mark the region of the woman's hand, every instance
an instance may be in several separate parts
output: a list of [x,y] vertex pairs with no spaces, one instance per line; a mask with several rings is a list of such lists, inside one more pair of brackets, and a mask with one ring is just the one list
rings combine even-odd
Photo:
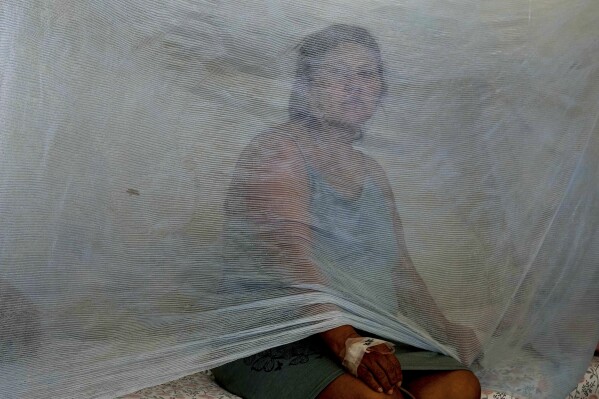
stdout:
[[402,375],[401,365],[393,353],[389,353],[389,349],[384,343],[370,348],[370,352],[365,353],[357,370],[357,377],[374,390],[378,392],[385,392],[389,394],[393,393],[394,388],[400,386],[403,378]]
[[[391,353],[386,345],[383,344],[371,347],[369,352],[365,353],[357,369],[357,377],[372,389],[377,392],[381,392],[392,393],[394,388],[400,386],[403,378],[400,364],[396,357]],[[352,326],[344,325],[327,331],[320,334],[321,338],[336,356],[339,362],[343,362],[347,339],[361,337]]]

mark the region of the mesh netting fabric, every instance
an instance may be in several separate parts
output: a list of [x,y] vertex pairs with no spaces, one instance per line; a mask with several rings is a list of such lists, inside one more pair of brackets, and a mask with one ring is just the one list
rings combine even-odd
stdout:
[[488,375],[502,391],[519,393],[514,378],[497,378],[497,369],[517,365],[543,371],[536,397],[559,398],[570,392],[586,369],[599,337],[599,125],[599,2],[588,0],[470,1],[395,0],[298,1],[110,0],[94,2],[8,0],[0,3],[0,390],[6,398],[111,397],[155,385],[346,324],[392,340],[447,354],[474,368],[484,386]]

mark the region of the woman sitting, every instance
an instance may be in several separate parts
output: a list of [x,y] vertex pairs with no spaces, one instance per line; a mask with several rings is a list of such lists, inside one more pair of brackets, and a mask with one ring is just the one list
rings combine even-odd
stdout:
[[[413,300],[426,303],[450,335],[473,334],[447,321],[436,308],[408,256],[391,188],[383,170],[376,161],[355,148],[353,144],[362,137],[364,124],[373,116],[386,91],[381,53],[375,39],[363,28],[345,25],[335,25],[304,38],[299,48],[295,84],[290,103],[290,121],[255,138],[240,157],[226,205],[225,258],[232,262],[260,261],[260,269],[279,268],[294,278],[325,283],[345,274],[362,276],[361,300],[378,305],[377,309],[394,314],[408,304],[397,299],[404,280],[423,288]],[[290,398],[349,399],[384,398],[431,398],[458,399],[480,398],[480,386],[475,375],[453,358],[396,342],[390,343],[378,339],[375,332],[359,331],[348,324],[317,335],[226,364],[213,370],[216,379],[224,388],[246,399]]]

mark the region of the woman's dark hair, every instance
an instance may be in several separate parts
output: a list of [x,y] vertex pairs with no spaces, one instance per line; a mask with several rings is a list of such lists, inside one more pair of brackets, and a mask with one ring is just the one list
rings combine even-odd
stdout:
[[295,79],[290,98],[288,109],[290,119],[295,121],[313,119],[307,97],[307,92],[316,72],[320,66],[321,61],[329,51],[344,43],[355,43],[363,46],[370,50],[376,60],[378,72],[382,83],[382,94],[386,93],[386,83],[384,79],[382,58],[379,46],[373,36],[365,29],[361,27],[343,24],[336,24],[309,35],[297,46],[298,52],[298,58],[295,71]]

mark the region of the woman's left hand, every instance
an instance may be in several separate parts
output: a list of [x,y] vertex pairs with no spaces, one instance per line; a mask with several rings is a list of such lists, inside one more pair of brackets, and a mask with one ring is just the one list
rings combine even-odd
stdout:
[[392,394],[395,387],[400,387],[403,379],[401,366],[394,354],[389,352],[389,347],[383,344],[372,347],[373,350],[364,354],[358,367],[356,377],[363,381],[367,385],[376,392]]

